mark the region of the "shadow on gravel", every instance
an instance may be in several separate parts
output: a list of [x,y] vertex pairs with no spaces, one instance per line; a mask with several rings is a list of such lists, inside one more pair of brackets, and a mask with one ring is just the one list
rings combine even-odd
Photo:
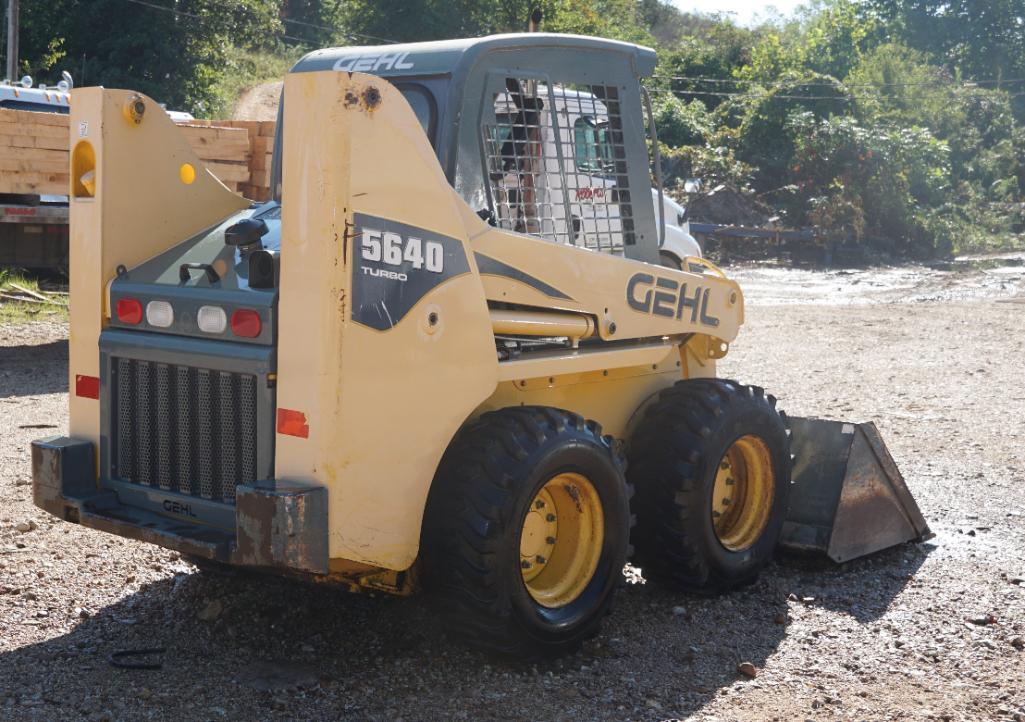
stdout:
[[806,603],[847,614],[863,623],[874,621],[883,615],[924,563],[928,555],[936,547],[931,544],[908,543],[838,566],[823,556],[809,556],[787,555],[782,558],[784,564],[797,575],[798,590],[794,592],[800,599],[807,599]]
[[[338,588],[250,574],[184,573],[150,584],[83,619],[68,633],[0,655],[0,718],[17,710],[19,719],[87,718],[292,719],[563,719],[567,720],[662,719],[690,716],[743,680],[736,666],[748,661],[760,670],[787,635],[787,609],[802,602],[844,612],[864,623],[881,615],[926,558],[924,548],[903,547],[839,569],[806,559],[773,563],[756,585],[713,599],[687,596],[652,583],[624,588],[603,632],[577,655],[539,668],[496,663],[444,637],[424,601],[352,595]],[[122,669],[109,665],[114,652],[165,647],[165,652],[134,660],[162,663],[157,670]],[[83,569],[81,580],[65,580],[69,599],[95,570]],[[49,618],[78,613],[50,606]]]
[[26,396],[66,392],[68,388],[67,362],[68,356],[68,343],[66,339],[42,344],[21,346],[0,346],[0,398],[14,396]]

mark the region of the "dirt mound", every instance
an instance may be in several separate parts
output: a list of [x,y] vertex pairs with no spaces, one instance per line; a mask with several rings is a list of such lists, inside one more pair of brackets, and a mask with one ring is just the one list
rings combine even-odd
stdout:
[[279,102],[283,87],[283,81],[271,81],[250,88],[243,92],[235,109],[232,116],[232,120],[276,121]]
[[721,184],[706,193],[690,195],[686,202],[688,220],[696,222],[763,227],[771,225],[777,220],[773,209],[753,196],[745,194],[729,184]]

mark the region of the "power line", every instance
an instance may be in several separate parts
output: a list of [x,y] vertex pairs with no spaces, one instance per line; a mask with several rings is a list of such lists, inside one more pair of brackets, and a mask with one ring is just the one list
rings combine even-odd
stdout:
[[204,19],[203,16],[172,8],[147,2],[144,0],[124,0],[127,2],[171,13],[177,16],[183,16],[198,19]]
[[303,21],[285,18],[280,18],[283,23],[310,27],[320,29],[331,32],[336,32],[344,35],[352,39],[361,38],[365,38],[371,40],[377,40],[386,43],[396,43],[397,41],[372,35],[351,33],[327,26],[307,22]]
[[[903,83],[848,83],[839,81],[832,83],[810,81],[806,82],[794,81],[777,81],[773,83],[766,84],[753,80],[714,78],[702,76],[666,76],[652,75],[652,79],[675,81],[689,81],[711,83],[739,85],[743,84],[762,85],[766,87],[780,87],[788,85],[810,87],[835,87],[839,85],[846,87],[874,88],[879,87],[912,87],[916,86],[933,87],[944,87],[956,85],[953,81],[945,81],[941,80]],[[1014,78],[1012,79],[984,79],[964,81],[956,87],[971,87],[975,85],[993,85],[1025,83],[1025,78]]]
[[[668,93],[682,99],[686,96],[698,96],[732,98],[767,99],[770,95],[745,91],[705,91],[665,88],[653,88],[648,91],[654,94],[663,93]],[[777,99],[800,100],[831,100],[841,102],[851,102],[857,100],[891,100],[906,99],[902,95],[803,95],[777,94],[770,97]],[[933,99],[939,100],[948,99],[946,95],[935,94],[924,96],[916,96],[914,100]],[[1009,98],[1015,98],[1025,96],[1025,92],[1009,93]]]

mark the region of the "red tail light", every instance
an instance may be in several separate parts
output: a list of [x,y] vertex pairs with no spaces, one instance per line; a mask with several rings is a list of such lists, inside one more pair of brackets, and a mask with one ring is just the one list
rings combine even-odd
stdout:
[[303,438],[309,438],[309,428],[306,416],[303,412],[289,409],[278,408],[277,413],[277,429],[278,433]]
[[141,302],[135,299],[129,298],[122,298],[117,300],[116,309],[116,314],[119,321],[126,324],[135,325],[140,323],[143,317],[143,308]]
[[100,381],[98,377],[82,375],[75,375],[75,395],[82,398],[99,399],[99,389]]
[[260,335],[261,329],[261,322],[259,314],[256,311],[248,309],[238,309],[233,312],[230,321],[232,331],[236,336],[248,338],[254,338]]

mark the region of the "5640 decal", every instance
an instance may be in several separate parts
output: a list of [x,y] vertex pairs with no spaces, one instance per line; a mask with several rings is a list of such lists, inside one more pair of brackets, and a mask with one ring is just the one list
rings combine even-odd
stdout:
[[[441,243],[434,241],[425,241],[420,238],[412,236],[405,238],[397,233],[364,228],[362,233],[361,256],[364,261],[385,263],[390,266],[401,267],[407,264],[414,270],[424,269],[433,273],[444,274],[444,248]],[[370,275],[376,275],[372,270],[365,267],[364,272]]]

